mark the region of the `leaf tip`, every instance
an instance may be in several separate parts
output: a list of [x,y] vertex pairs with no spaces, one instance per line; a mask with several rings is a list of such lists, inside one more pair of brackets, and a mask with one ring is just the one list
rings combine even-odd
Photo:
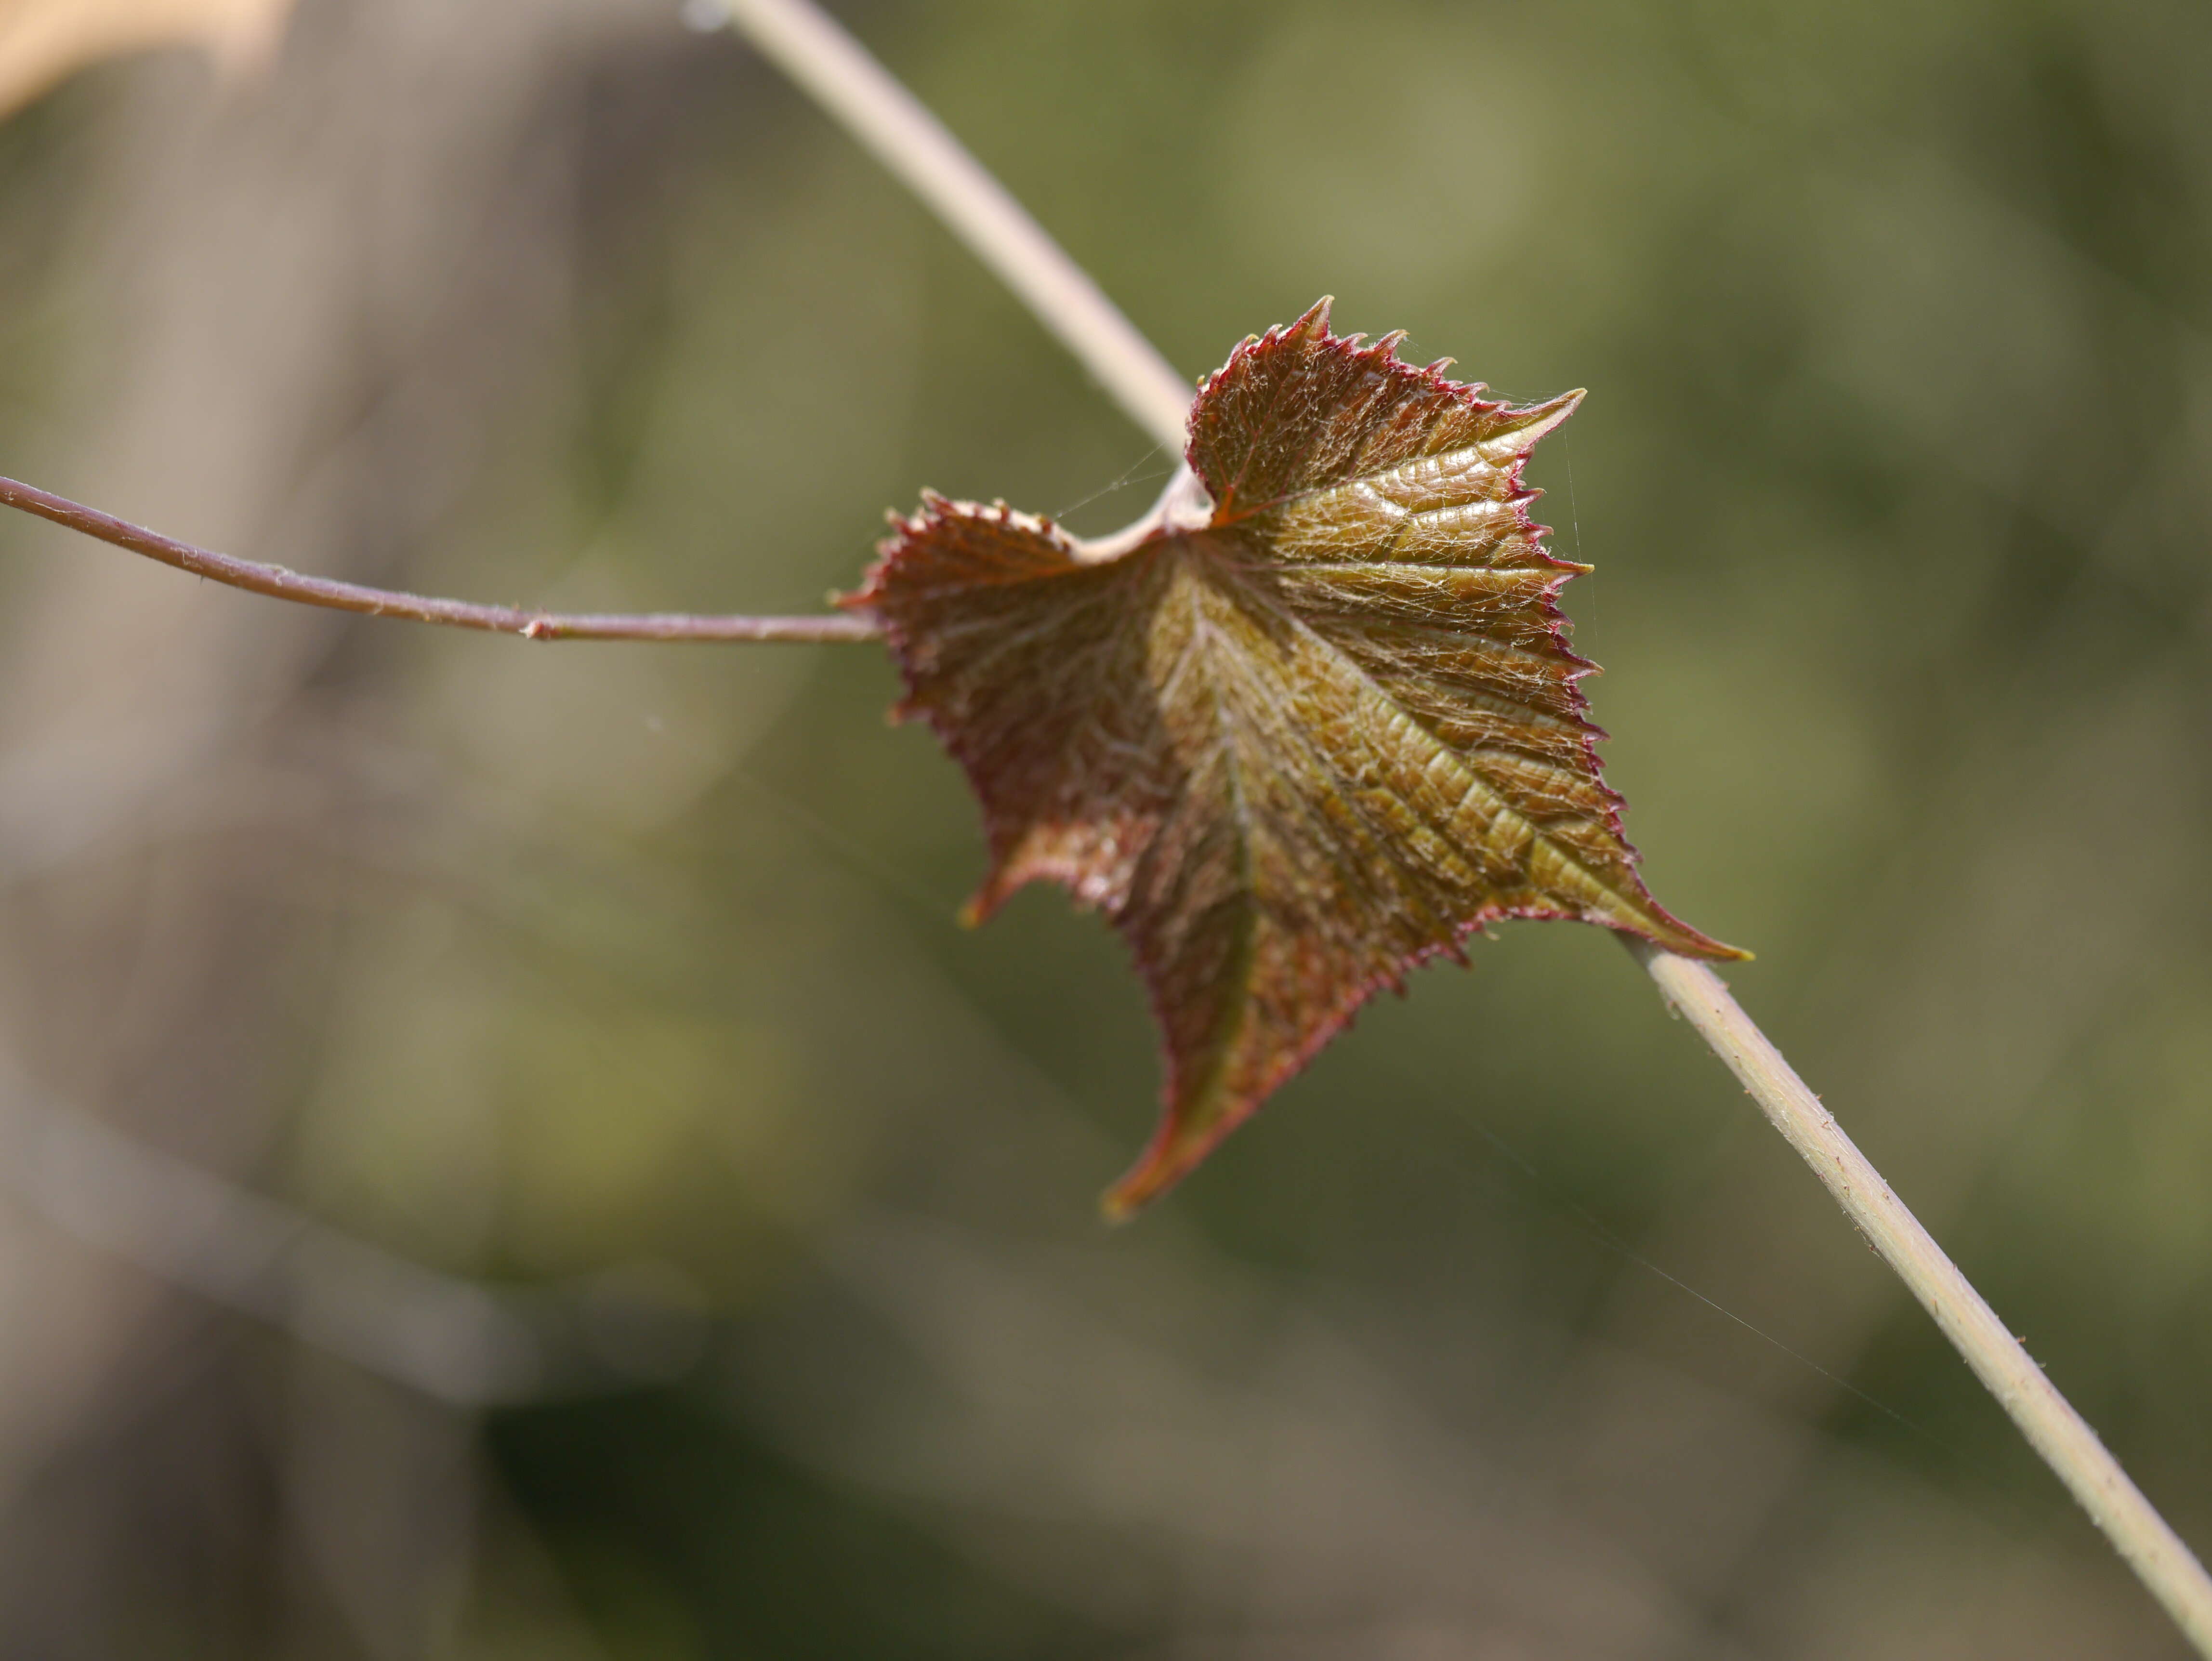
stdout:
[[975,928],[988,922],[1006,901],[1015,885],[1009,883],[1006,869],[1003,864],[996,863],[981,887],[963,904],[956,915],[958,924],[964,928]]
[[[1110,1223],[1124,1222],[1177,1185],[1201,1165],[1218,1145],[1253,1113],[1273,1087],[1272,1083],[1254,1095],[1224,1088],[1218,1074],[1194,1089],[1171,1083],[1164,1108],[1152,1138],[1137,1160],[1100,1198],[1101,1214]],[[1170,1077],[1178,1070],[1170,1060]]]
[[1099,1210],[1102,1220],[1110,1226],[1120,1226],[1130,1221],[1141,1202],[1125,1200],[1118,1184],[1100,1197]]
[[1122,1225],[1172,1188],[1200,1163],[1219,1137],[1212,1135],[1200,1140],[1175,1136],[1171,1132],[1155,1140],[1139,1162],[1103,1193],[1099,1202],[1101,1215],[1109,1225]]
[[1573,389],[1516,412],[1523,419],[1513,429],[1514,441],[1523,447],[1529,447],[1565,423],[1574,413],[1587,394],[1587,389]]
[[[1667,952],[1705,961],[1751,961],[1756,955],[1751,951],[1717,940],[1680,921],[1645,896],[1649,916],[1638,922],[1622,928],[1622,932],[1634,935]],[[1648,926],[1656,921],[1663,926],[1656,928]]]

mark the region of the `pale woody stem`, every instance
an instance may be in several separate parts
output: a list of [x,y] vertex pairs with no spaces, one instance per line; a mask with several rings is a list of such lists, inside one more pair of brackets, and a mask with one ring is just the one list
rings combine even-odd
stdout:
[[1630,938],[1628,943],[1671,1004],[1707,1042],[1827,1189],[1868,1241],[1905,1283],[1993,1396],[2199,1651],[2212,1657],[2212,1579],[2056,1387],[1735,1001],[1709,966]]
[[890,171],[913,190],[1091,373],[1136,424],[1180,454],[1193,390],[1091,278],[927,108],[836,22],[805,0],[706,0],[700,12],[722,11],[754,46],[813,97]]
[[[1633,940],[1629,942],[1665,994],[1727,1064],[1882,1256],[2203,1655],[2212,1661],[2212,1580],[2087,1426],[1705,965]],[[925,109],[811,0],[714,0],[756,45],[830,110],[946,221],[1139,421],[1167,442],[1179,444],[1189,395],[1168,367],[1089,279]]]

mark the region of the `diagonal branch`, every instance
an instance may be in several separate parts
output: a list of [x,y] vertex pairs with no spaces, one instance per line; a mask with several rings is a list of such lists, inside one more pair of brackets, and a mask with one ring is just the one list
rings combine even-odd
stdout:
[[191,574],[268,597],[344,611],[518,636],[534,640],[611,640],[670,642],[815,642],[873,640],[881,632],[873,618],[862,614],[766,617],[676,613],[566,614],[412,594],[298,574],[283,567],[250,562],[185,543],[18,481],[0,478],[0,505],[11,507]]
[[[2212,1661],[2212,1579],[2083,1421],[1705,964],[1624,935],[1662,990],[1740,1080],[1894,1271],[1905,1281],[1984,1384],[2207,1661]],[[719,8],[939,212],[1137,419],[1170,442],[1179,436],[1181,406],[1154,398],[1123,366],[1160,361],[1120,313],[922,107],[811,0],[705,0]],[[1047,280],[1070,269],[1079,283]]]
[[2212,1655],[2212,1579],[2087,1424],[1741,1007],[1710,967],[1624,935],[1625,942],[1656,982],[1665,1000],[1700,1034],[1822,1182],[1868,1242],[1899,1276],[2027,1438],[2203,1655]]
[[703,0],[702,15],[720,14],[845,127],[884,167],[907,185],[1095,378],[1131,419],[1172,451],[1181,453],[1193,388],[1047,231],[915,97],[841,27],[807,0]]

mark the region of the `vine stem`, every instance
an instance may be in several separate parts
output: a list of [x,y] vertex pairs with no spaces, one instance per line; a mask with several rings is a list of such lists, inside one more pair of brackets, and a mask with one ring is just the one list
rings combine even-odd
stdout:
[[[1918,1299],[1964,1359],[2203,1656],[2212,1661],[2212,1579],[2087,1426],[1706,965],[1624,935],[1668,1001],[1721,1057],[1880,1254]],[[702,0],[725,15],[936,211],[1137,420],[1167,444],[1180,447],[1191,394],[1156,351],[1065,252],[918,101],[811,0]]]
[[1090,372],[1133,421],[1180,455],[1194,386],[1178,374],[1091,278],[916,98],[840,26],[807,0],[701,0],[699,15],[726,16],[754,47],[811,95],[892,173],[904,182]]
[[2201,1654],[2212,1657],[2212,1579],[2082,1419],[1743,1009],[1711,967],[1628,936],[1622,937],[1670,1004],[1707,1043],[1826,1188],[1869,1243],[1907,1286],[2032,1445],[2055,1472]]
[[[1179,454],[1194,390],[1089,276],[916,98],[836,22],[805,0],[699,0],[699,15],[732,23],[915,193],[1024,303],[1139,427]],[[610,640],[670,642],[850,642],[880,638],[880,625],[866,613],[768,617],[680,613],[568,614],[421,595],[309,575],[187,544],[24,483],[0,478],[0,502],[198,575],[262,595],[329,609],[548,640]]]
[[520,636],[532,640],[618,640],[661,642],[844,642],[879,638],[880,626],[866,613],[789,616],[748,616],[675,613],[569,614],[424,596],[303,575],[279,566],[249,562],[180,541],[17,480],[0,478],[0,505],[11,507],[191,574],[267,597],[344,611]]

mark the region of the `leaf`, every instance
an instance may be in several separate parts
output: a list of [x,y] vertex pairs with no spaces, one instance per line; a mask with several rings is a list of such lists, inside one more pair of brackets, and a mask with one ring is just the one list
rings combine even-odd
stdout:
[[224,67],[234,70],[253,67],[273,53],[292,0],[0,0],[0,115],[10,111],[79,68],[112,56],[161,45],[196,44],[210,51]]
[[1571,650],[1554,595],[1582,567],[1551,557],[1527,515],[1520,470],[1534,443],[1572,413],[1581,392],[1516,409],[1396,358],[1397,335],[1368,344],[1329,332],[1327,299],[1293,325],[1246,341],[1202,387],[1190,416],[1188,459],[1212,505],[1103,560],[1042,518],[932,496],[895,530],[854,605],[878,614],[909,691],[897,713],[927,719],[966,773],[982,805],[993,866],[969,913],[981,920],[1024,883],[1049,878],[1107,916],[1130,946],[1165,1038],[1165,1112],[1150,1148],[1104,1201],[1121,1216],[1173,1184],[1335,1034],[1368,998],[1438,952],[1464,962],[1463,937],[1499,918],[1573,919],[1607,926],[1695,957],[1743,956],[1678,922],[1651,899],[1620,827],[1620,799],[1602,782],[1578,680],[1594,667]]

